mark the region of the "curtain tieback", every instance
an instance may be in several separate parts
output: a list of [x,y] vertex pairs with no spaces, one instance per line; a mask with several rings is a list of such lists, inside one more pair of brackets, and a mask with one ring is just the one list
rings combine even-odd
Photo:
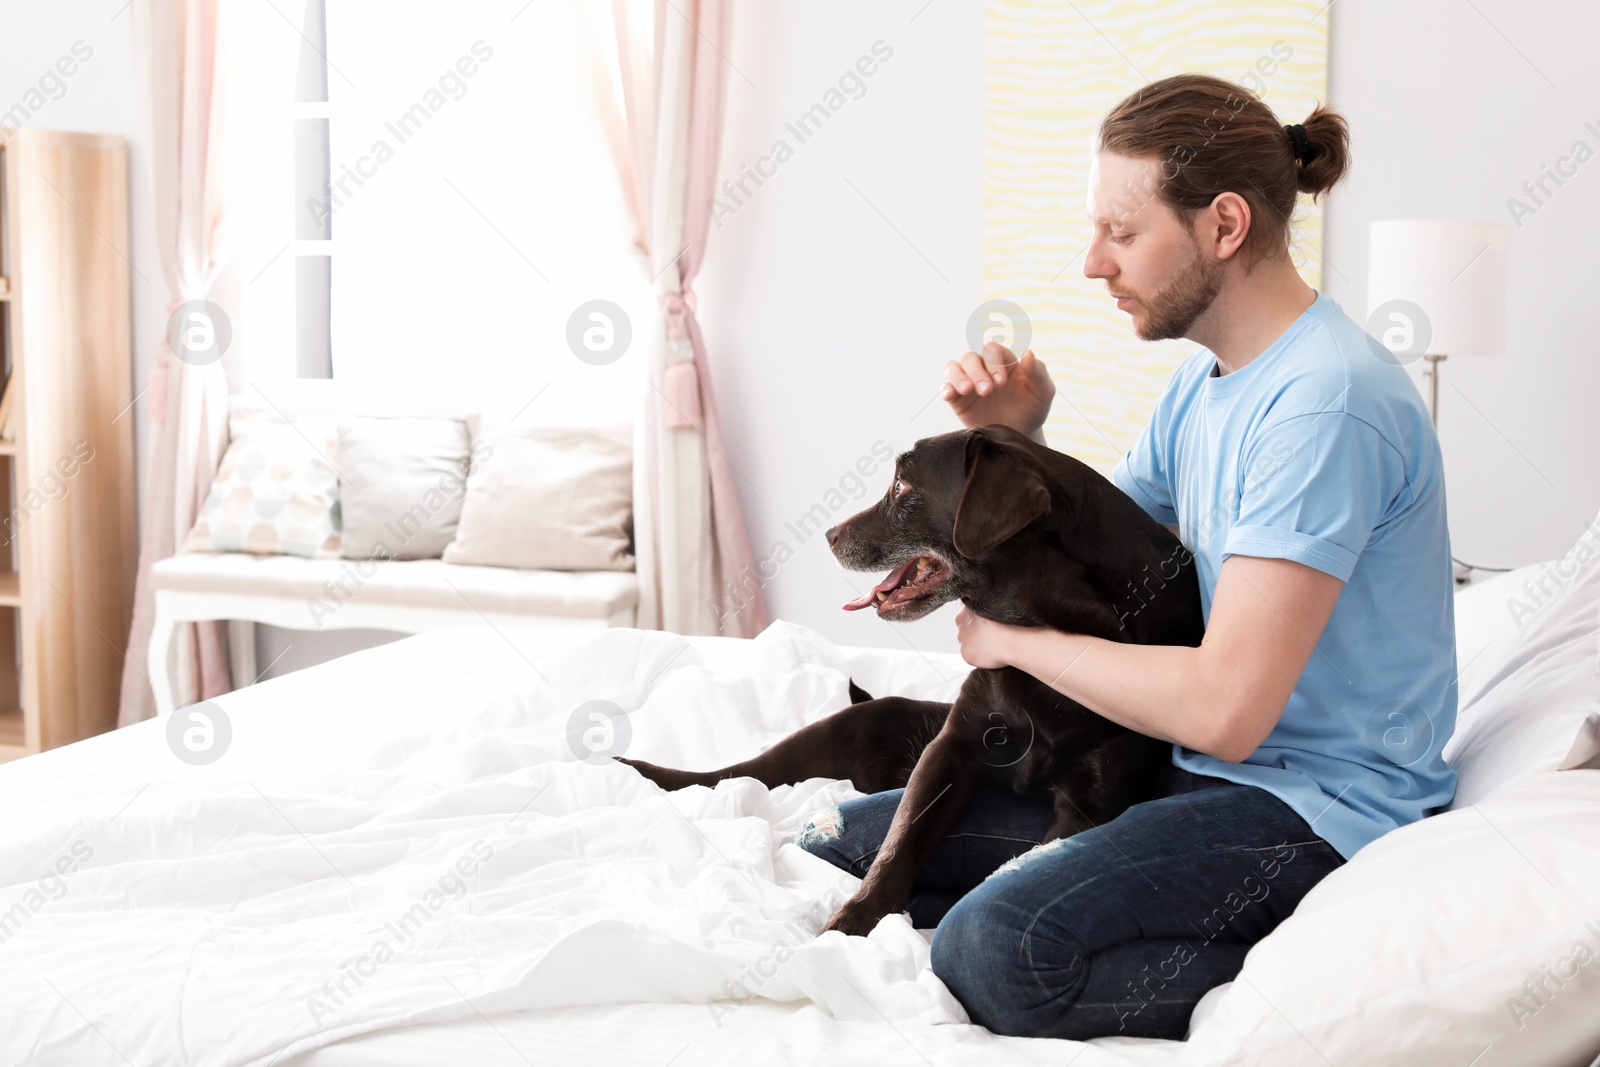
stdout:
[[[665,428],[698,429],[702,420],[698,372],[691,353],[690,358],[669,360],[663,368],[661,423]],[[693,290],[660,294],[657,299],[665,314],[669,353],[677,354],[687,349],[692,353],[688,322],[697,307]]]
[[681,341],[689,339],[688,318],[696,311],[696,300],[693,290],[685,290],[681,292],[667,292],[658,295],[658,302],[665,312],[668,340]]

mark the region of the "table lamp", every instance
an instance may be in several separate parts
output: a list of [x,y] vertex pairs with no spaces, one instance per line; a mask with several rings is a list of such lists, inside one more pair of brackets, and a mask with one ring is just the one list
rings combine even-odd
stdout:
[[1437,428],[1440,363],[1449,355],[1498,355],[1504,353],[1508,228],[1502,224],[1443,220],[1380,220],[1370,224],[1366,331],[1383,346],[1379,353],[1402,366],[1423,358],[1429,365],[1423,376],[1429,379],[1429,412]]

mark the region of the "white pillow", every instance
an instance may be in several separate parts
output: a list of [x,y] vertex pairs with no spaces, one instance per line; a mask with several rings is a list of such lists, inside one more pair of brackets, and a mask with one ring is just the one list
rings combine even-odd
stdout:
[[632,518],[632,434],[630,424],[489,426],[477,416],[470,418],[474,458],[455,538],[443,551],[444,562],[530,569],[586,571],[635,569],[629,542]]
[[1457,726],[1442,753],[1459,777],[1452,808],[1476,803],[1499,789],[1538,771],[1577,768],[1600,756],[1600,523],[1598,519],[1561,559],[1520,569],[1463,590],[1456,598],[1459,669]]
[[347,559],[437,559],[456,534],[470,464],[468,428],[465,420],[449,418],[383,418],[347,417],[338,422],[340,492],[343,527],[342,553]]
[[1395,1064],[1460,1067],[1588,1064],[1600,1043],[1600,846],[1600,770],[1544,772],[1498,793],[1475,809],[1447,812],[1399,828],[1370,843],[1311,890],[1288,919],[1250,950],[1238,979],[1196,1012],[1184,1064]]
[[1461,589],[1454,597],[1454,606],[1458,671],[1461,676],[1458,687],[1460,701],[1463,705],[1474,702],[1483,692],[1483,679],[1490,674],[1482,654],[1502,636],[1516,632],[1521,613],[1513,610],[1518,600],[1512,594],[1522,590],[1524,583],[1532,581],[1557,561],[1549,560],[1532,564],[1501,574],[1481,578]]

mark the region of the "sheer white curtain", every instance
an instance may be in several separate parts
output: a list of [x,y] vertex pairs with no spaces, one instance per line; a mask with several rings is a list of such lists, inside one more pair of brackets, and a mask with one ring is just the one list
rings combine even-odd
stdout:
[[[208,298],[232,320],[235,343],[220,362],[196,366],[175,358],[162,337],[149,382],[137,383],[152,439],[139,487],[142,501],[141,556],[123,680],[118,724],[127,725],[155,714],[145,667],[153,613],[148,567],[178,550],[189,532],[227,442],[228,389],[248,379],[248,363],[277,348],[271,326],[293,316],[274,296],[269,267],[284,249],[277,243],[287,229],[286,185],[274,178],[288,129],[284,122],[297,35],[270,6],[198,0],[134,0],[130,12],[144,129],[145,170],[132,180],[149,182],[155,207],[156,238],[172,309],[184,300]],[[253,679],[230,679],[225,631],[219,623],[184,626],[177,640],[179,703],[205,699]]]
[[749,637],[766,628],[767,616],[734,480],[737,469],[723,439],[692,283],[705,256],[718,162],[731,6],[726,0],[613,0],[608,19],[594,6],[579,45],[584,54],[586,89],[605,129],[622,195],[634,221],[633,246],[646,257],[645,269],[661,306],[652,323],[636,442],[634,506],[641,587],[638,624],[686,633]]
[[[207,298],[226,259],[225,240],[230,184],[222,134],[227,58],[216,0],[134,0],[131,16],[150,183],[155,208],[156,238],[172,313],[186,301]],[[122,684],[119,726],[153,716],[153,694],[144,669],[154,616],[149,567],[174,553],[192,525],[226,441],[226,381],[220,364],[196,365],[177,359],[162,339],[149,380],[139,391],[148,397],[149,420],[155,436],[144,478],[144,516],[135,599]],[[225,633],[219,623],[185,626],[178,636],[178,682],[186,699],[202,699],[229,689]]]

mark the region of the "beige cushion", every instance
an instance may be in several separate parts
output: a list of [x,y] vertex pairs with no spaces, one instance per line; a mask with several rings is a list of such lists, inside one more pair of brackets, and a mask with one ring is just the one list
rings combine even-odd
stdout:
[[573,570],[633,570],[634,562],[629,543],[632,496],[632,438],[630,425],[588,426],[539,425],[494,427],[472,418],[474,460],[455,540],[443,551],[444,562],[530,569]]
[[438,560],[400,561],[313,560],[212,553],[181,553],[151,566],[152,588],[287,598],[307,602],[309,619],[313,603],[327,600],[330,587],[359,602],[435,607],[495,614],[543,615],[570,618],[607,618],[636,606],[638,594],[637,576],[624,572],[514,571],[502,568],[448,565]]
[[470,439],[464,419],[351,417],[339,420],[338,438],[341,510],[343,524],[342,555],[354,559],[423,559],[439,557],[455,535],[466,487]]
[[184,550],[287,554],[316,558],[338,557],[341,546],[341,520],[338,494],[336,421],[325,417],[298,417],[292,422],[272,409],[235,398],[229,417],[230,441],[196,521],[183,546]]

